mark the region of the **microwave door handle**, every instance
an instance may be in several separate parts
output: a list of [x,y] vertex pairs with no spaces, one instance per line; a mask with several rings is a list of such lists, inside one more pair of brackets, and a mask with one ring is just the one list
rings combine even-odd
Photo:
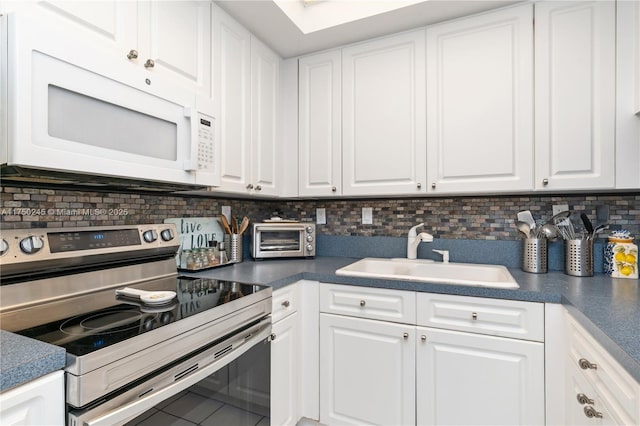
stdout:
[[184,117],[189,118],[189,130],[190,138],[189,155],[188,159],[184,161],[183,169],[186,171],[196,171],[197,159],[198,141],[199,143],[198,132],[198,128],[197,111],[194,107],[190,106],[185,106],[183,110]]

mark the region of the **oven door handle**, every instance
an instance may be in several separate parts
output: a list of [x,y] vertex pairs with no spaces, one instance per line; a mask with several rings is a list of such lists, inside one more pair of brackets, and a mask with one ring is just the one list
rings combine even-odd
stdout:
[[255,326],[259,331],[254,334],[236,349],[226,353],[221,357],[207,365],[165,387],[152,392],[137,400],[131,403],[127,404],[100,416],[83,422],[84,426],[111,426],[124,423],[152,408],[159,403],[186,389],[207,377],[239,357],[249,350],[256,344],[267,338],[271,335],[271,318],[267,317]]

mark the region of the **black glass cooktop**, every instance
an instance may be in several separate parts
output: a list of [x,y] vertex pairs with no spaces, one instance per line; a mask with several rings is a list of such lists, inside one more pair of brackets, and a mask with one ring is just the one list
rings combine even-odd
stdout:
[[152,291],[176,291],[176,297],[163,305],[144,305],[139,299],[116,296],[114,288],[68,300],[75,310],[84,304],[88,307],[87,311],[15,333],[66,348],[67,353],[77,356],[81,356],[199,313],[264,290],[266,286],[214,280],[204,278],[178,277],[139,284],[131,287]]

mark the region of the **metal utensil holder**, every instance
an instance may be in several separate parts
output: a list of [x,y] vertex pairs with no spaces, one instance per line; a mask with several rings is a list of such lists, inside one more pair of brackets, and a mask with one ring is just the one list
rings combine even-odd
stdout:
[[548,253],[547,238],[528,238],[523,240],[522,270],[531,273],[547,273],[548,269]]
[[224,237],[225,248],[229,262],[243,262],[243,234],[225,234]]
[[565,256],[565,272],[567,275],[583,277],[593,276],[594,272],[593,263],[593,239],[573,239],[573,240],[564,240]]

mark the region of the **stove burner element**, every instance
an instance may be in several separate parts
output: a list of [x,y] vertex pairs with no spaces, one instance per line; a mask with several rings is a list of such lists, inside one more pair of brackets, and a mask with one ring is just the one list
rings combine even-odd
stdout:
[[138,310],[126,308],[124,310],[119,308],[93,313],[88,316],[84,315],[70,318],[63,322],[60,326],[60,331],[66,334],[79,336],[88,335],[97,335],[116,332],[122,332],[133,329],[139,329],[140,320],[143,316]]

